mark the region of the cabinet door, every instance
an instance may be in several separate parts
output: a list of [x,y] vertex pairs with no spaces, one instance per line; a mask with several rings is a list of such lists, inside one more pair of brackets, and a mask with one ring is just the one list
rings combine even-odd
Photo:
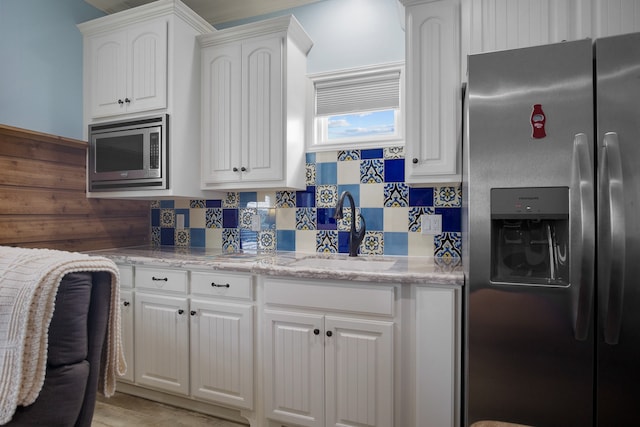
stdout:
[[119,31],[100,36],[92,37],[89,41],[90,69],[91,113],[93,117],[97,117],[122,113],[124,106],[124,100],[126,96],[126,75],[127,41],[126,32]]
[[191,300],[191,395],[204,399],[250,410],[253,408],[253,357],[254,353],[253,342],[253,306],[249,304],[226,303],[201,300]]
[[415,287],[415,359],[416,363],[415,370],[416,386],[415,393],[409,393],[408,396],[415,396],[416,427],[431,425],[446,427],[459,425],[460,341],[460,302],[457,296],[459,290],[448,288],[424,287]]
[[134,355],[134,296],[132,291],[121,289],[120,292],[121,314],[121,332],[123,351],[127,366],[127,370],[124,376],[120,377],[121,380],[125,380],[130,382],[134,381],[135,364]]
[[460,130],[462,97],[459,75],[459,56],[460,52],[459,31],[460,8],[458,1],[439,0],[406,8],[407,60],[407,115],[406,161],[406,181],[410,183],[426,183],[459,182],[461,178],[461,160],[460,156],[461,138]]
[[283,149],[284,143],[283,136],[283,80],[282,59],[283,39],[279,37],[273,38],[260,38],[243,43],[242,50],[242,88],[243,92],[242,123],[242,150],[241,166],[246,169],[242,175],[242,180],[256,182],[272,180],[281,180],[283,176]]
[[137,383],[172,392],[186,395],[188,391],[189,357],[189,320],[187,299],[183,297],[171,297],[137,292],[135,304],[135,377]]
[[265,413],[268,418],[300,426],[320,427],[324,425],[324,341],[323,316],[319,315],[271,311],[265,309],[264,356],[265,387],[264,391],[265,405]]
[[202,50],[202,184],[204,189],[209,184],[239,181],[241,175],[240,145],[241,131],[241,77],[240,73],[241,61],[240,57],[241,47],[239,42],[226,45],[210,47]]
[[126,112],[130,113],[167,107],[167,23],[164,18],[144,24],[137,24],[128,31],[127,68],[127,74],[126,78],[127,86],[125,102]]
[[593,0],[593,8],[595,27],[593,30],[593,37],[604,37],[632,33],[640,31],[640,5],[637,1],[627,0]]
[[393,322],[350,319],[326,316],[325,321],[325,329],[326,351],[325,355],[326,401],[326,425],[339,427],[390,426],[394,424],[393,408],[394,404],[394,357]]

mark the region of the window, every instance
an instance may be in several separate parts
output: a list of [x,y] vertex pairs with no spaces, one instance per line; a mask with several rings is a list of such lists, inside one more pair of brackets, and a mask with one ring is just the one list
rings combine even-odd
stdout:
[[314,151],[376,147],[403,144],[403,126],[401,110],[403,92],[404,66],[400,64],[388,65],[321,74],[310,76],[312,90],[310,111],[312,111],[309,150]]

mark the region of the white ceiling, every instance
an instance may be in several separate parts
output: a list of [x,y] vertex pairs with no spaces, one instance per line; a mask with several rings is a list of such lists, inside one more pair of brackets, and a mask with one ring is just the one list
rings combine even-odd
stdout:
[[[300,6],[316,2],[321,0],[181,0],[187,5],[207,21],[213,25],[265,14],[281,10]],[[152,0],[84,0],[88,3],[108,14],[139,6],[154,1]]]

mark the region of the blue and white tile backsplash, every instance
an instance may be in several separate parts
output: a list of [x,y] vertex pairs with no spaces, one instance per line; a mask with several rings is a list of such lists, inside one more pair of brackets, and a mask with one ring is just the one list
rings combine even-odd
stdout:
[[[461,256],[461,186],[452,187],[414,188],[407,185],[404,178],[404,155],[402,146],[393,148],[306,153],[306,191],[285,191],[229,192],[224,200],[164,200],[152,202],[151,208],[152,244],[160,245],[222,248],[226,252],[244,250],[348,253],[349,227],[352,209],[345,199],[344,219],[336,221],[333,217],[338,198],[343,191],[349,191],[353,195],[357,212],[365,218],[367,231],[360,248],[360,254],[456,257]],[[442,214],[442,234],[433,236],[421,234],[420,215]],[[184,228],[178,229],[177,215],[184,215]],[[252,231],[259,222],[259,231]]]

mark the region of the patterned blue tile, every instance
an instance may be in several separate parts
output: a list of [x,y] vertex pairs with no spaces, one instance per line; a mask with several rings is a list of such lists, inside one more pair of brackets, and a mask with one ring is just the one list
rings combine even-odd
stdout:
[[384,165],[383,160],[379,159],[373,159],[371,160],[362,160],[360,166],[360,182],[365,184],[368,183],[380,183],[384,182]]
[[314,163],[307,163],[305,167],[305,185],[307,186],[311,186],[316,185],[317,179],[316,164]]
[[160,200],[151,200],[150,203],[150,208],[154,209],[158,209],[161,208],[160,204]]
[[161,209],[160,212],[160,226],[164,228],[173,227],[175,227],[175,210],[173,209]]
[[205,212],[205,220],[206,228],[214,228],[218,229],[223,228],[222,209],[220,208],[207,208]]
[[315,207],[316,198],[315,195],[315,188],[317,187],[312,186],[308,186],[306,191],[296,191],[296,207],[300,208],[303,207]]
[[366,224],[366,229],[372,231],[383,231],[384,225],[384,208],[360,208],[360,213],[365,220]]
[[265,251],[269,251],[271,252],[276,250],[276,235],[275,230],[267,230],[258,232],[257,240],[258,238],[258,250]]
[[227,229],[238,228],[238,209],[223,209],[222,211],[223,221],[223,228]]
[[239,206],[239,193],[237,192],[227,192],[225,198],[222,202],[223,207],[228,208],[238,208]]
[[388,147],[384,148],[384,158],[387,159],[403,159],[405,158],[404,151],[404,147],[400,146],[396,146],[398,147]]
[[438,187],[434,188],[434,206],[439,207],[461,207],[462,197],[460,185],[455,187]]
[[461,241],[462,243],[461,233],[454,233],[447,232],[434,236],[434,256],[444,258],[449,258],[453,257],[457,258],[461,258]]
[[276,208],[287,208],[296,207],[296,191],[276,191]]
[[296,208],[296,230],[316,230],[316,208]]
[[409,206],[433,206],[434,197],[433,196],[433,188],[410,188],[409,193]]
[[206,200],[206,207],[209,208],[218,208],[222,207],[222,200],[216,199],[214,200]]
[[408,256],[408,233],[400,232],[384,232],[384,255],[389,255]]
[[190,200],[190,208],[205,208],[205,200]]
[[338,152],[338,158],[337,156],[338,161],[356,161],[361,159],[360,152],[360,150],[343,150]]
[[367,231],[361,244],[360,249],[360,253],[368,255],[383,255],[384,251],[384,233],[381,231]]
[[316,237],[316,251],[323,253],[338,253],[338,231],[333,231],[324,230],[322,231],[318,231]]
[[204,248],[206,245],[206,234],[205,229],[201,228],[192,228],[188,231],[190,231],[190,245],[193,247],[197,247]]
[[334,208],[317,208],[317,230],[336,230],[337,226],[336,221],[333,217],[335,210]]
[[404,183],[386,183],[384,186],[384,207],[405,207],[409,205],[409,187]]
[[276,235],[277,251],[295,251],[296,247],[295,243],[296,239],[295,230],[276,230]]
[[190,235],[189,230],[176,230],[175,233],[175,246],[182,247],[189,247],[191,242],[190,241]]
[[250,208],[244,209],[242,208],[238,210],[239,222],[239,228],[251,230],[252,226],[253,215],[257,213],[256,209]]
[[238,229],[234,228],[224,228],[223,231],[223,241],[222,246],[223,252],[238,252],[240,249],[240,234]]
[[316,184],[319,185],[323,184],[328,185],[330,184],[335,185],[337,184],[337,162],[323,162],[319,163],[316,163]]
[[151,241],[152,245],[157,246],[161,245],[161,228],[159,227],[152,227],[151,230]]
[[331,207],[335,207],[338,200],[337,189],[337,185],[317,185],[316,188],[316,207],[321,208]]
[[362,160],[367,159],[382,159],[384,156],[384,150],[382,149],[367,149],[365,150],[361,150],[361,158]]
[[[351,213],[352,211],[350,207],[343,207],[343,218],[337,221],[337,229],[341,231],[350,231],[351,223]],[[359,229],[361,224],[360,218],[360,208],[356,208],[356,224],[355,222],[356,229]],[[366,217],[365,220],[366,222]]]
[[390,159],[388,160],[384,160],[384,182],[405,182],[405,168],[404,159]]

